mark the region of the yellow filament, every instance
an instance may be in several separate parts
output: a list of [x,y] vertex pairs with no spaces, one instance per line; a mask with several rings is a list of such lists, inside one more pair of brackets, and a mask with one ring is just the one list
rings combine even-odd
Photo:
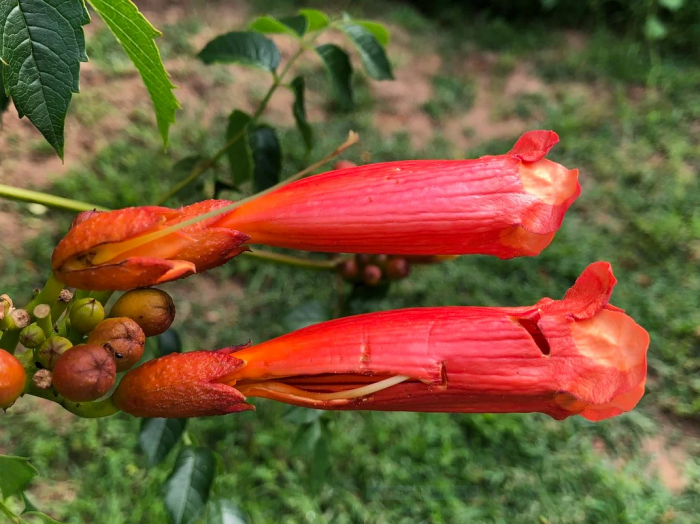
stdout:
[[320,393],[310,392],[278,382],[271,382],[251,385],[250,390],[258,389],[277,392],[317,401],[342,400],[348,400],[369,395],[396,385],[409,379],[409,376],[405,376],[397,375],[368,385],[348,390],[330,393]]

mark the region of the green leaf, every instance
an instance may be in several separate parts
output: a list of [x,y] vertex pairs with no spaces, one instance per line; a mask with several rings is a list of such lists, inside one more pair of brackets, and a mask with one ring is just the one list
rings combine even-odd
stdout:
[[226,133],[226,138],[227,142],[237,137],[239,138],[228,149],[227,154],[229,161],[232,184],[236,187],[252,178],[253,172],[253,158],[251,149],[248,138],[248,133],[247,128],[252,118],[245,112],[238,110],[234,110],[229,117]]
[[207,505],[206,524],[245,524],[246,521],[239,509],[233,502],[223,499],[219,499]]
[[662,6],[669,10],[674,12],[682,8],[685,4],[685,0],[660,0],[659,2],[661,6]]
[[293,331],[332,319],[330,312],[326,306],[320,302],[316,301],[310,301],[301,304],[286,315],[283,321],[283,325],[287,331]]
[[313,134],[313,130],[307,120],[305,105],[305,81],[302,76],[298,76],[293,79],[290,85],[295,97],[292,109],[296,124],[301,134],[307,149],[308,150],[312,150],[314,141]]
[[185,428],[187,423],[187,419],[159,418],[147,418],[142,420],[139,438],[140,445],[151,466],[159,464],[178,443]]
[[[189,177],[195,168],[208,160],[199,155],[192,155],[178,160],[173,166],[171,176],[173,182],[179,182]],[[186,187],[187,191],[183,193],[184,187],[177,193],[181,195],[181,201],[187,204],[202,200],[201,196],[205,187],[205,178],[200,176],[193,182]]]
[[284,420],[294,424],[309,424],[315,422],[324,414],[325,411],[294,406],[289,406],[282,418]]
[[169,329],[159,336],[158,335],[157,353],[157,357],[165,356],[172,353],[178,352],[178,353],[182,352],[182,346],[180,337],[178,333],[175,329]]
[[651,16],[647,18],[644,31],[647,39],[652,41],[661,40],[666,37],[668,32],[666,27],[661,20],[654,16]]
[[324,44],[315,48],[324,64],[330,76],[335,97],[344,109],[350,108],[353,104],[353,97],[351,81],[352,73],[352,67],[348,55],[340,48],[333,44]]
[[268,15],[264,15],[254,20],[249,26],[250,30],[268,34],[289,34],[295,37],[303,36],[307,32],[308,21],[304,16],[300,15],[278,19]]
[[275,130],[271,127],[266,125],[260,125],[249,131],[249,141],[254,164],[253,173],[253,184],[255,192],[259,192],[269,188],[279,182],[282,166],[282,155],[281,146]]
[[216,459],[214,454],[210,449],[199,447],[185,447],[178,455],[173,471],[166,482],[163,491],[166,508],[174,524],[187,524],[197,519],[203,510],[209,497],[210,491],[216,472]]
[[325,479],[330,468],[330,453],[327,441],[328,437],[326,430],[322,430],[321,436],[317,441],[314,449],[309,470],[310,483],[312,487],[316,488],[320,487]]
[[11,98],[7,95],[5,91],[3,78],[4,74],[3,72],[6,67],[0,64],[0,114],[7,110]]
[[175,113],[181,106],[172,91],[175,87],[171,82],[162,60],[154,39],[161,35],[139,11],[136,5],[129,0],[89,0],[91,4],[100,15],[135,65],[141,76],[148,91],[153,104],[160,133],[166,146],[168,141],[169,126],[175,122]]
[[355,23],[346,23],[341,26],[341,29],[353,43],[360,54],[363,65],[368,75],[377,80],[393,80],[394,78],[391,66],[389,62],[384,49],[375,36],[363,26]]
[[64,123],[73,92],[78,93],[80,62],[87,60],[82,26],[89,22],[89,16],[82,1],[48,0],[3,0],[0,4],[0,56],[5,64],[3,78],[5,90],[12,99],[20,118],[26,115],[62,159],[64,154]]
[[280,53],[273,41],[256,32],[230,32],[219,36],[210,41],[197,56],[206,64],[219,63],[237,63],[254,67],[269,71],[274,72],[280,63]]
[[389,43],[390,38],[390,34],[387,28],[383,24],[376,22],[372,21],[360,20],[354,20],[354,23],[361,26],[374,36],[379,43],[382,47],[386,47]]
[[7,498],[22,492],[34,477],[38,476],[38,470],[30,463],[30,459],[22,457],[0,455],[0,492],[3,498]]
[[306,34],[309,23],[306,17],[302,15],[297,15],[280,19],[280,22],[291,29],[294,33],[300,37]]
[[329,24],[329,18],[322,12],[318,10],[310,9],[299,9],[299,14],[305,17],[307,21],[307,32],[315,31],[326,28]]

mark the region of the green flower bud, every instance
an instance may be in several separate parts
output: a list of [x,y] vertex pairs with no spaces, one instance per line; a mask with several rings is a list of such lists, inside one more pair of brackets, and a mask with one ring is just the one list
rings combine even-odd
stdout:
[[39,347],[34,349],[34,359],[37,364],[46,369],[51,370],[53,369],[59,357],[69,349],[72,347],[72,343],[67,339],[59,336],[52,336],[42,343]]
[[95,299],[88,297],[75,302],[71,308],[69,317],[71,323],[71,327],[81,333],[88,333],[94,329],[104,319],[105,315],[104,309],[101,303]]
[[176,310],[172,298],[164,291],[153,288],[131,290],[120,297],[111,309],[110,317],[126,317],[135,321],[141,328],[147,337],[159,335],[166,331],[174,321]]
[[46,339],[43,329],[35,323],[33,323],[21,330],[20,335],[20,343],[24,346],[31,349],[36,348],[42,344]]

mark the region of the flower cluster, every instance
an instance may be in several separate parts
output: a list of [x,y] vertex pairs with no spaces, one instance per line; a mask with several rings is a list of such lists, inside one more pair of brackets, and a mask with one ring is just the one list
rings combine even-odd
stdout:
[[[190,417],[222,414],[254,409],[245,399],[259,397],[318,409],[447,412],[543,412],[559,420],[577,414],[595,422],[633,409],[644,393],[649,334],[609,300],[616,281],[609,263],[596,262],[587,267],[561,301],[545,298],[530,307],[430,307],[372,313],[324,322],[260,344],[166,355],[127,371],[111,397],[114,408],[141,417]],[[339,264],[338,271],[356,285],[371,285],[408,276],[412,264],[432,263],[471,253],[501,257],[536,256],[553,241],[566,212],[579,195],[578,172],[544,158],[559,138],[552,130],[526,132],[508,153],[471,160],[402,161],[358,166],[348,163],[341,168],[292,183],[238,203],[212,199],[178,209],[144,207],[80,214],[52,254],[53,273],[58,281],[83,290],[131,290],[163,283],[216,267],[256,245],[355,255]],[[70,309],[70,325],[86,334],[84,342],[72,348],[53,337],[42,343],[40,330],[26,333],[26,340],[36,344],[35,357],[53,372],[53,387],[69,400],[86,401],[101,397],[114,385],[116,372],[129,370],[142,356],[145,338],[163,332],[174,318],[174,306],[155,289],[130,291],[113,307],[107,320],[90,301]],[[21,394],[18,370],[10,387],[0,380],[0,407]]]

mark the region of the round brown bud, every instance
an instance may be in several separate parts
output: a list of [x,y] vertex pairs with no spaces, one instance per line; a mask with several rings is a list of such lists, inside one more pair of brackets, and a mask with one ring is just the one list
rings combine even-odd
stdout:
[[58,359],[65,352],[72,347],[72,343],[66,338],[55,335],[50,337],[34,350],[33,356],[36,363],[45,369],[52,370],[55,366]]
[[56,391],[66,399],[76,402],[85,402],[95,400],[106,394],[115,382],[116,376],[116,365],[112,356],[107,350],[100,346],[84,344],[73,347],[64,353],[57,361],[53,372],[53,384]]
[[402,279],[406,277],[410,274],[410,264],[405,258],[401,257],[396,257],[398,258],[393,258],[388,261],[386,266],[385,271],[387,278],[393,280],[397,280]]
[[27,348],[33,349],[41,345],[46,339],[44,331],[35,323],[33,323],[21,330],[20,335],[20,343]]
[[359,274],[359,269],[358,264],[355,258],[353,258],[343,262],[338,266],[338,270],[343,277],[347,280],[353,280],[357,278]]
[[374,286],[380,283],[382,276],[382,272],[380,268],[375,265],[367,265],[363,270],[363,280],[366,284],[370,286]]
[[102,304],[98,300],[88,297],[76,301],[71,308],[69,317],[71,323],[71,327],[81,333],[88,333],[94,329],[104,318],[105,314]]
[[114,305],[110,313],[110,317],[127,317],[135,321],[141,328],[147,337],[159,335],[166,331],[174,321],[176,310],[172,298],[164,291],[153,288],[131,290],[120,297]]
[[73,298],[74,294],[68,289],[63,289],[59,294],[58,301],[62,303],[69,303]]
[[117,372],[123,372],[134,366],[140,359],[144,353],[146,337],[140,326],[132,319],[125,317],[107,319],[102,322],[90,333],[87,343],[102,346],[112,354],[115,359]]

